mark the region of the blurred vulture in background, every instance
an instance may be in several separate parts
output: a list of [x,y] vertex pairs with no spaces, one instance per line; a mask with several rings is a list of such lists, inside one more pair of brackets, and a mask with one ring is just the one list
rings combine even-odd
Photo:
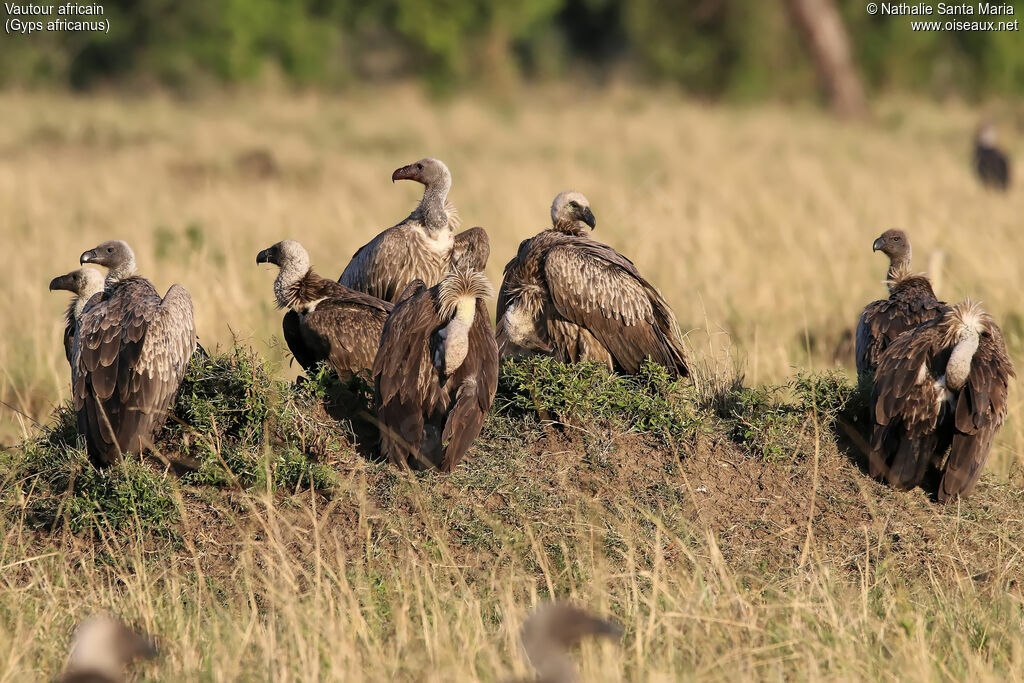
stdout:
[[[941,317],[924,323],[913,331],[901,336],[885,350],[878,365],[871,402],[871,412],[874,423],[871,443],[870,474],[876,478],[885,474],[892,485],[901,488],[910,488],[920,483],[930,462],[943,468],[943,474],[937,493],[938,501],[944,502],[969,494],[981,473],[995,436],[1006,416],[1009,381],[1015,374],[1008,356],[1000,329],[986,312],[968,300],[946,310]],[[942,458],[951,445],[951,450],[943,467]]]
[[307,373],[312,373],[320,362],[328,362],[341,379],[372,368],[384,323],[392,308],[391,304],[370,295],[355,291],[332,280],[319,276],[311,267],[308,252],[297,241],[285,240],[259,252],[255,262],[275,264],[280,268],[273,287],[278,308],[288,310],[283,319],[283,332],[286,343],[295,358]]
[[452,472],[479,434],[496,391],[498,374],[498,353],[485,302],[494,292],[483,272],[489,251],[484,232],[474,248],[465,250],[441,282],[429,288],[419,279],[408,285],[385,324],[373,369],[382,454],[399,467],[435,467],[445,472]]
[[54,278],[50,283],[49,290],[54,291],[62,290],[69,291],[74,294],[65,313],[65,330],[63,340],[67,359],[70,365],[72,358],[72,345],[77,326],[77,322],[89,300],[104,289],[104,277],[100,271],[92,268],[80,268],[65,275]]
[[883,351],[900,335],[922,323],[940,316],[948,309],[947,304],[937,300],[927,275],[910,273],[911,243],[903,230],[888,230],[873,242],[873,251],[882,251],[890,260],[887,278],[889,298],[872,302],[865,307],[856,329],[855,342],[855,359],[859,378],[869,378],[876,368]]
[[71,641],[68,659],[58,683],[120,683],[126,680],[125,667],[135,659],[151,659],[157,656],[156,647],[148,637],[136,632],[119,620],[109,615],[102,614],[88,618],[77,627]]
[[566,603],[554,603],[539,606],[525,621],[521,633],[523,646],[529,661],[537,671],[539,677],[531,680],[535,683],[572,683],[577,680],[574,666],[568,652],[572,646],[588,636],[618,639],[622,637],[622,628],[617,624]]
[[1010,182],[1010,166],[1008,158],[1005,152],[997,147],[995,126],[990,122],[985,122],[979,128],[975,139],[974,158],[976,172],[980,181],[987,187],[1003,191],[1007,190]]
[[371,295],[386,301],[395,302],[408,284],[417,279],[424,281],[428,287],[437,284],[448,270],[454,253],[476,248],[471,242],[481,239],[478,230],[468,230],[456,235],[454,231],[460,226],[460,220],[454,205],[447,199],[452,180],[448,167],[441,160],[426,158],[393,171],[392,181],[403,179],[416,181],[424,185],[424,192],[420,203],[404,221],[382,232],[355,253],[339,279],[342,285]]
[[187,291],[175,283],[162,299],[148,279],[136,275],[135,255],[124,241],[107,241],[81,255],[79,262],[100,265],[109,269],[103,293],[90,301],[79,317],[72,352],[72,393],[80,431],[85,437],[89,456],[95,465],[106,466],[117,460],[123,452],[140,453],[152,444],[153,435],[163,424],[197,343],[192,301]]
[[591,239],[587,233],[597,224],[587,199],[579,192],[569,191],[558,194],[551,207],[552,228],[522,242],[516,256],[506,266],[498,300],[497,327],[503,355],[540,352],[570,363],[592,360],[606,364],[611,369],[634,375],[647,356],[667,368],[673,376],[689,376],[689,367],[674,315],[659,291],[640,275],[633,263],[610,247]]

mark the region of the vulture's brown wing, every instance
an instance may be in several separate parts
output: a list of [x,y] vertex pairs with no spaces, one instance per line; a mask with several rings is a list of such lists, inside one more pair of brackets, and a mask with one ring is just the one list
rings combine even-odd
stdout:
[[855,360],[858,377],[876,368],[882,349],[882,338],[878,328],[878,323],[882,318],[881,311],[888,302],[884,300],[878,300],[867,305],[863,311],[857,326],[855,336]]
[[418,457],[422,438],[425,415],[441,398],[441,389],[437,374],[431,362],[430,337],[440,324],[436,314],[431,294],[422,281],[416,280],[402,292],[402,297],[384,325],[379,348],[373,366],[377,412],[381,434],[381,453],[393,463],[404,466],[412,458]]
[[1006,416],[1009,380],[1016,376],[1006,351],[1002,335],[996,328],[982,338],[971,364],[971,371],[967,383],[958,398],[955,416],[955,433],[950,454],[938,492],[938,501],[944,502],[969,493],[973,488],[987,459],[994,436]]
[[339,279],[339,283],[351,289],[362,292],[386,301],[397,301],[396,297],[404,283],[395,281],[407,265],[406,228],[400,224],[380,233],[355,253]]
[[473,227],[455,235],[451,259],[453,266],[463,269],[469,269],[481,271],[485,269],[490,254],[489,239],[483,227]]
[[164,422],[196,347],[196,332],[192,300],[186,289],[179,285],[172,285],[159,305],[144,308],[133,316],[127,328],[135,329],[135,319],[142,319],[138,326],[142,330],[141,350],[132,372],[124,372],[125,382],[121,383],[122,400],[130,412],[139,412],[138,434],[143,447],[147,446],[153,434]]
[[306,372],[314,372],[319,361],[318,355],[307,343],[302,333],[300,317],[298,313],[293,310],[288,310],[283,317],[282,325],[283,335],[286,343],[294,358]]
[[558,313],[568,320],[588,330],[613,356],[617,365],[630,374],[637,372],[644,359],[649,356],[674,374],[688,376],[688,368],[673,314],[659,292],[638,273],[632,262],[606,245],[584,239],[578,239],[570,243],[551,248],[546,254],[544,272],[551,298]]
[[900,336],[883,352],[876,370],[871,402],[871,416],[873,421],[872,450],[869,465],[871,475],[876,477],[884,472],[886,464],[896,457],[901,448],[907,454],[911,448],[911,441],[923,438],[933,430],[942,408],[937,399],[932,363],[941,344],[941,333],[936,320],[920,325],[914,330]]
[[446,449],[439,469],[450,473],[458,465],[473,442],[479,435],[496,392],[498,377],[498,347],[487,318],[487,310],[484,302],[478,299],[476,315],[469,337],[470,349],[465,361],[450,380],[457,387],[455,399],[447,417],[442,435],[442,443]]
[[314,311],[305,315],[300,322],[300,331],[307,348],[315,354],[318,359],[328,360],[340,377],[372,367],[378,349],[383,325],[388,311],[376,305],[363,305],[356,296],[351,300],[331,299],[321,302]]

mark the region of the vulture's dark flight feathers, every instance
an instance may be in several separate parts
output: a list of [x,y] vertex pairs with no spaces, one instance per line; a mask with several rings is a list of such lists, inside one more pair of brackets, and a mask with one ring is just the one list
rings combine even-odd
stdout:
[[907,489],[920,483],[930,462],[940,466],[947,449],[951,447],[937,494],[938,500],[944,502],[969,494],[980,475],[995,436],[1006,415],[1009,381],[1015,374],[1007,354],[1001,331],[989,315],[967,300],[946,310],[942,316],[924,323],[914,330],[901,336],[884,351],[877,368],[871,402],[872,431],[870,469],[874,477],[885,475],[894,486]]
[[689,366],[673,313],[661,293],[642,276],[631,261],[608,246],[585,236],[595,221],[586,198],[578,192],[561,193],[552,204],[553,228],[521,243],[516,257],[507,264],[498,300],[498,337],[504,355],[532,352],[550,354],[568,363],[595,359],[613,369],[634,375],[647,356],[668,369],[675,376],[689,376]]
[[456,467],[480,432],[497,388],[498,352],[485,303],[493,290],[481,271],[486,265],[487,245],[485,239],[467,251],[440,283],[429,288],[419,279],[407,286],[385,325],[374,367],[377,412],[381,434],[381,453],[397,466],[434,467],[448,473]]
[[317,275],[311,267],[307,251],[296,241],[284,240],[260,252],[256,258],[257,263],[273,263],[281,268],[274,282],[275,298],[279,308],[289,308],[283,319],[284,338],[293,355],[306,372],[313,372],[319,363],[327,361],[339,376],[345,378],[355,373],[372,368],[384,322],[392,308],[391,304],[369,295],[352,290],[334,281]]
[[90,458],[98,465],[107,465],[117,460],[123,452],[140,453],[152,444],[153,435],[163,424],[197,343],[192,302],[187,290],[174,284],[162,299],[148,279],[135,275],[135,257],[129,246],[121,241],[110,241],[82,254],[80,262],[106,266],[109,270],[104,291],[90,301],[79,317],[72,352],[72,392],[80,432],[85,436]]
[[922,323],[942,315],[949,307],[937,299],[927,276],[910,273],[911,245],[903,230],[888,230],[873,242],[873,250],[885,253],[890,259],[888,275],[889,298],[873,302],[865,307],[857,326],[855,338],[855,359],[859,377],[869,377],[875,369],[884,350],[900,335]]

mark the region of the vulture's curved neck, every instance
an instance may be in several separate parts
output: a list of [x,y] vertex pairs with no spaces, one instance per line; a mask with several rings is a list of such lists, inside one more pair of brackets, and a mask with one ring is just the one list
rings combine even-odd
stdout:
[[446,204],[447,198],[451,185],[451,175],[445,172],[440,179],[425,186],[424,193],[418,208],[423,225],[432,233],[448,227],[449,219]]
[[284,263],[280,268],[279,272],[274,282],[274,293],[278,306],[283,308],[295,306],[298,293],[298,286],[302,280],[313,272],[307,259],[296,259]]
[[897,275],[904,271],[909,271],[912,253],[909,248],[905,254],[894,256],[890,258],[890,263],[888,271],[888,279],[892,280],[896,279]]
[[122,280],[132,277],[136,274],[136,263],[134,257],[130,258],[118,264],[110,269],[105,280],[105,287],[109,289],[114,286]]
[[949,390],[956,391],[964,387],[970,374],[973,357],[978,348],[980,339],[977,331],[969,330],[954,347],[946,366],[946,386]]

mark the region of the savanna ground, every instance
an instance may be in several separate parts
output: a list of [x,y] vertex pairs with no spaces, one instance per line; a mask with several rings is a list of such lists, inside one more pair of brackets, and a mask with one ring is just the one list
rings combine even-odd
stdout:
[[[0,681],[45,678],[59,671],[72,624],[97,609],[110,609],[160,637],[163,657],[137,668],[144,679],[244,679],[495,680],[529,673],[518,650],[518,628],[533,604],[560,596],[614,616],[627,630],[621,644],[584,644],[577,657],[586,681],[766,678],[1008,679],[1024,670],[1021,386],[1012,386],[1010,412],[976,496],[958,505],[937,508],[926,491],[895,492],[865,478],[856,437],[861,399],[844,375],[853,359],[848,336],[864,303],[883,295],[884,258],[869,249],[874,236],[894,225],[910,231],[918,269],[940,265],[938,294],[949,301],[974,296],[1002,323],[1012,358],[1024,347],[1024,310],[1020,306],[1023,193],[994,196],[975,185],[967,163],[977,111],[956,105],[880,104],[871,123],[842,126],[807,108],[720,108],[648,91],[524,91],[513,101],[462,99],[436,104],[409,88],[336,97],[243,97],[192,101],[0,95],[0,200],[7,251],[0,274],[0,400],[2,544],[0,551]],[[570,186],[589,196],[599,223],[595,235],[629,255],[671,302],[702,370],[696,383],[673,384],[653,369],[636,381],[533,363],[506,365],[495,410],[465,464],[451,477],[402,475],[366,457],[373,444],[358,421],[330,417],[358,411],[366,392],[321,381],[293,387],[271,294],[272,269],[255,266],[255,252],[287,236],[304,242],[322,274],[336,277],[359,244],[406,215],[420,195],[419,185],[387,182],[393,168],[430,154],[448,162],[464,226],[485,225],[492,238],[491,278],[495,283],[520,240],[546,226],[551,197]],[[85,465],[64,410],[69,375],[59,338],[66,296],[46,291],[48,279],[77,267],[77,254],[108,238],[127,238],[159,290],[181,281],[193,293],[201,341],[222,352],[192,368],[173,426],[163,436],[167,456],[199,469],[168,468],[151,458],[100,475]],[[1020,152],[1013,126],[1004,127],[1004,143]]]

